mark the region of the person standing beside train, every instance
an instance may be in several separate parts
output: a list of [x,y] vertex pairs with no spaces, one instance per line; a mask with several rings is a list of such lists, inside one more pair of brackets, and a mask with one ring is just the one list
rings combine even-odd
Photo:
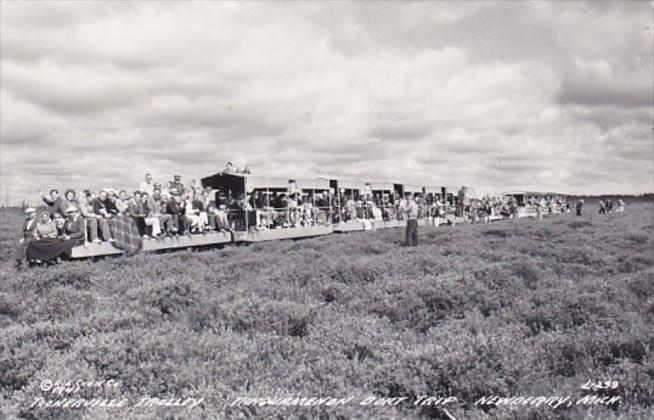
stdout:
[[14,249],[15,261],[15,267],[17,268],[22,267],[25,260],[27,246],[34,237],[34,232],[38,222],[35,216],[36,212],[35,208],[30,207],[25,210],[25,219],[23,223],[22,234],[17,243]]
[[405,202],[402,207],[402,209],[406,216],[407,223],[406,227],[405,244],[407,246],[418,246],[418,219],[419,207],[414,198],[411,194],[407,194]]

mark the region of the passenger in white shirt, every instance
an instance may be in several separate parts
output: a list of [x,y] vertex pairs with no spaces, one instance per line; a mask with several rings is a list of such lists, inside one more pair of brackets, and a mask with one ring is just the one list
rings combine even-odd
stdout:
[[146,173],[145,176],[144,182],[141,183],[139,187],[139,191],[148,193],[149,196],[153,196],[154,184],[152,181],[152,176],[150,173]]

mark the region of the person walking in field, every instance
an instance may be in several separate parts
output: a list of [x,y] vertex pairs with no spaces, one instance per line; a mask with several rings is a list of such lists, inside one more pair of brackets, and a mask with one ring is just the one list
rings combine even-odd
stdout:
[[620,213],[624,212],[625,206],[624,202],[622,199],[618,199],[617,204],[616,212],[619,213]]
[[536,201],[534,205],[536,212],[536,219],[542,219],[543,217],[543,210],[542,201],[538,200],[540,201]]
[[418,246],[418,215],[419,209],[418,205],[412,195],[408,194],[407,195],[406,203],[401,207],[406,216],[407,223],[406,227],[405,244],[407,246]]
[[599,214],[606,214],[606,209],[605,204],[601,199],[598,203],[599,207]]
[[585,200],[581,199],[577,201],[576,206],[576,214],[577,216],[581,216],[582,214],[582,208]]

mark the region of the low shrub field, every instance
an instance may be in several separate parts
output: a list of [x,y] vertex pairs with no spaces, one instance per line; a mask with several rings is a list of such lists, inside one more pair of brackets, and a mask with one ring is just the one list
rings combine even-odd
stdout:
[[[20,212],[8,208],[0,212],[0,419],[352,419],[622,419],[651,420],[654,416],[654,204],[644,203],[628,207],[626,214],[555,215],[541,220],[520,220],[451,227],[420,227],[420,246],[401,247],[405,232],[400,229],[332,235],[309,239],[72,262],[17,271],[12,267],[11,248],[20,227]],[[231,404],[239,397],[354,398],[341,405],[295,406]],[[128,399],[126,407],[47,408],[34,403],[67,397]],[[569,396],[569,403],[553,406],[482,404],[479,399],[491,396],[512,397]],[[114,388],[86,388],[58,395],[42,390],[44,381],[114,381]],[[137,407],[142,398],[204,398],[196,407]],[[425,395],[458,399],[445,405],[415,405],[416,398]],[[406,399],[394,405],[361,405],[367,397]],[[611,404],[576,404],[586,395],[615,398]],[[609,389],[582,390],[587,381],[615,381]]]

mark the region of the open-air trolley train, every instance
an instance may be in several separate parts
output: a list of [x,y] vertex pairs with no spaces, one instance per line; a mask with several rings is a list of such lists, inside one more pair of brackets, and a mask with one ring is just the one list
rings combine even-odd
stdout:
[[[234,226],[232,232],[211,231],[206,233],[144,240],[142,251],[160,251],[235,243],[244,243],[312,237],[347,232],[402,227],[406,226],[397,199],[408,194],[422,197],[429,203],[441,201],[454,210],[471,191],[468,187],[450,188],[443,186],[423,186],[386,182],[370,182],[355,180],[320,178],[312,179],[294,179],[243,174],[228,174],[219,172],[201,180],[203,187],[211,187],[214,193],[218,191],[228,192],[235,197],[259,193],[271,207],[270,197],[296,194],[310,197],[318,214],[316,223],[300,226],[287,226],[276,228],[255,229],[253,217],[246,213],[255,211],[241,211],[242,216]],[[362,199],[377,197],[384,217],[373,218],[364,202],[363,213],[345,222],[343,215],[344,196],[360,203]],[[116,248],[109,243],[87,243],[73,248],[71,258],[87,258],[123,254],[122,250]],[[527,202],[526,197],[542,197],[555,195],[555,193],[527,192],[504,193],[503,197],[511,197],[518,206],[518,217],[534,217],[535,212]],[[438,226],[460,218],[452,214],[453,218],[435,218],[425,214],[419,220],[419,225]],[[328,207],[315,206],[316,197],[328,196]],[[504,216],[493,216],[490,220],[502,220]]]

